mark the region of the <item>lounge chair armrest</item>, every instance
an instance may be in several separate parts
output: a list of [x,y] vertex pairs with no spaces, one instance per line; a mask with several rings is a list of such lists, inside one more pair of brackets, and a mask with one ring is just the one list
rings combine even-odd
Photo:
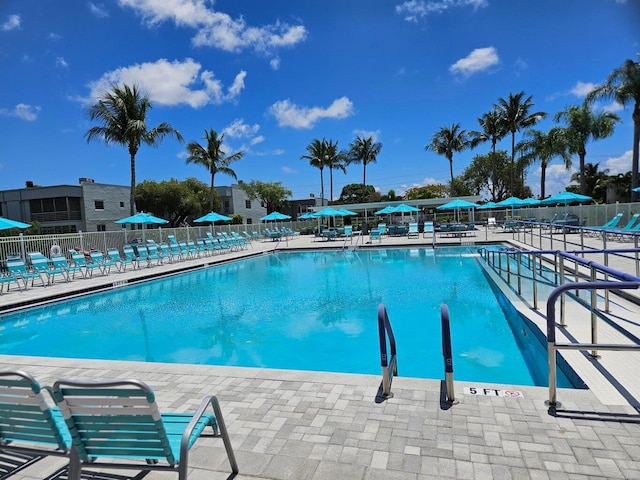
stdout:
[[212,395],[204,397],[195,413],[194,413],[181,438],[180,451],[181,462],[185,463],[188,457],[189,443],[192,433],[201,417],[205,414],[209,405],[213,408],[217,428],[214,428],[216,435],[218,432],[222,438],[232,471],[238,473],[238,467],[221,411],[217,398]]

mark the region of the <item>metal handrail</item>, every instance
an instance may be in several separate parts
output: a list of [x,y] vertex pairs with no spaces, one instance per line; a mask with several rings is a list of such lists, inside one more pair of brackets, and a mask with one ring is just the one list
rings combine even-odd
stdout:
[[600,289],[610,290],[611,289],[638,289],[640,286],[640,278],[635,277],[628,275],[634,279],[632,280],[614,282],[608,281],[604,281],[585,283],[580,283],[574,282],[561,285],[556,288],[551,292],[547,301],[547,338],[548,360],[549,386],[549,396],[548,405],[553,408],[558,407],[557,398],[556,357],[556,351],[561,349],[576,350],[605,350],[628,351],[636,350],[640,351],[640,345],[606,344],[598,344],[595,335],[596,331],[592,328],[592,343],[573,343],[557,344],[556,339],[555,302],[560,295],[566,291],[575,289],[590,290],[594,291]]
[[450,322],[448,306],[442,303],[441,308],[442,345],[442,347],[444,362],[445,380],[446,388],[446,400],[450,403],[455,403],[455,398],[453,376],[453,366],[451,340],[450,327]]
[[[380,355],[382,371],[382,395],[387,398],[392,397],[391,386],[393,375],[397,376],[397,368],[396,345],[395,339],[386,309],[387,308],[381,303],[378,308],[378,325],[379,333]],[[390,357],[387,352],[387,336],[389,341]]]

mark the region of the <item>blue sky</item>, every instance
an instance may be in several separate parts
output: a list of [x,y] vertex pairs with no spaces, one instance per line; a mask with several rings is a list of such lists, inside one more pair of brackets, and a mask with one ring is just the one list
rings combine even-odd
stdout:
[[[298,199],[320,194],[320,172],[299,158],[313,138],[337,140],[344,149],[358,135],[373,135],[383,146],[377,162],[367,167],[367,182],[386,194],[392,188],[399,194],[413,186],[449,181],[448,160],[424,149],[437,129],[459,122],[464,130],[478,129],[477,118],[492,109],[498,98],[522,91],[532,96],[536,109],[553,114],[581,101],[586,93],[628,58],[636,59],[640,48],[640,3],[636,0],[340,0],[232,0],[117,0],[111,1],[3,0],[0,6],[0,189],[22,188],[27,179],[39,185],[76,184],[79,177],[90,177],[101,183],[130,184],[128,152],[125,148],[85,142],[84,134],[93,124],[87,119],[87,106],[112,83],[138,83],[150,96],[154,106],[149,115],[149,126],[165,121],[177,128],[187,141],[202,141],[205,128],[225,133],[226,153],[244,150],[245,158],[231,165],[241,180],[281,181]],[[185,146],[167,138],[158,149],[143,146],[137,156],[137,181],[194,177],[210,182],[204,167],[185,164]],[[615,173],[631,169],[632,128],[631,108],[602,103],[596,107],[617,112],[623,120],[612,137],[587,145],[587,160]],[[572,173],[556,162],[547,172],[547,195],[562,191]],[[334,171],[334,198],[345,184],[362,182],[362,165],[353,165],[344,173]],[[454,175],[459,175],[475,155],[488,152],[489,144],[454,156]],[[539,194],[539,166],[532,167],[526,182]],[[233,179],[218,174],[215,185],[229,185]],[[536,126],[544,131],[554,124],[549,118]],[[325,194],[329,195],[329,179],[325,171]],[[511,149],[508,137],[498,148]]]

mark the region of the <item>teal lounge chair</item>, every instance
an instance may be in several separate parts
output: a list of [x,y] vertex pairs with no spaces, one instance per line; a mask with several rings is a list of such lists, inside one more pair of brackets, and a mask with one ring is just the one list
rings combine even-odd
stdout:
[[382,236],[381,231],[378,227],[377,229],[372,229],[370,232],[370,243],[374,242],[372,241],[374,240],[378,240],[378,242],[381,242],[381,238]]
[[616,240],[622,240],[625,233],[629,233],[634,231],[633,228],[634,225],[640,215],[640,213],[636,213],[632,215],[632,216],[625,226],[619,228],[615,228],[615,232],[608,233],[609,238]]
[[104,275],[110,273],[112,267],[115,267],[117,270],[117,265],[115,261],[111,260],[108,256],[106,258],[101,251],[91,251],[90,256],[92,263],[95,263],[101,266]]
[[124,256],[123,261],[127,264],[131,264],[134,270],[139,268],[139,263],[138,258],[134,251],[132,246],[128,245],[123,247],[123,252]]
[[222,438],[232,471],[238,474],[238,467],[218,401],[215,396],[206,396],[194,414],[178,413],[160,413],[154,393],[145,383],[134,380],[123,380],[103,382],[81,382],[62,379],[53,384],[53,394],[71,434],[73,446],[78,455],[71,457],[68,480],[80,480],[82,469],[86,467],[109,470],[118,469],[148,471],[166,470],[177,472],[179,480],[187,480],[188,455],[191,448],[208,426],[212,428],[213,435]]
[[84,254],[79,252],[74,251],[71,255],[74,265],[85,269],[85,279],[88,274],[91,278],[94,270],[98,270],[102,275],[106,274],[103,269],[102,265],[94,262],[87,262]]
[[[52,399],[32,376],[22,371],[0,371],[0,451],[12,452],[34,456],[33,459],[38,460],[43,456],[57,456],[66,457],[70,456],[71,446],[71,437],[58,408],[54,406]],[[30,465],[33,461],[12,470],[12,474]]]
[[38,252],[36,255],[29,254],[32,268],[37,272],[47,278],[47,284],[50,285],[54,283],[56,274],[60,276],[68,283],[70,280],[69,275],[62,267],[54,265],[49,259]]
[[616,228],[617,225],[624,213],[619,213],[611,219],[600,227],[593,227],[592,236],[600,236],[604,233],[599,230],[607,230]]
[[429,234],[433,236],[434,232],[434,226],[433,222],[424,222],[423,229],[423,238],[426,238],[426,235]]
[[81,278],[86,278],[85,273],[82,268],[74,264],[69,264],[67,258],[63,255],[54,255],[50,258],[53,265],[66,271],[68,277],[75,280],[75,274],[78,273],[83,277]]
[[9,290],[11,283],[15,282],[18,287],[18,290],[22,290],[22,287],[20,283],[20,279],[10,273],[6,274],[0,273],[0,296],[3,292],[5,283],[7,286],[7,292]]
[[418,224],[416,223],[410,223],[409,226],[407,234],[408,239],[409,238],[413,237],[411,236],[419,237],[419,233]]
[[159,253],[157,244],[153,243],[149,243],[146,247],[148,255],[148,261],[150,266],[154,261],[156,265],[160,265],[162,262],[162,260]]
[[36,271],[32,271],[28,270],[23,260],[19,258],[7,258],[6,263],[9,274],[18,278],[22,279],[26,288],[29,280],[31,280],[31,286],[33,287],[36,279],[39,280],[43,287],[46,285],[40,273]]

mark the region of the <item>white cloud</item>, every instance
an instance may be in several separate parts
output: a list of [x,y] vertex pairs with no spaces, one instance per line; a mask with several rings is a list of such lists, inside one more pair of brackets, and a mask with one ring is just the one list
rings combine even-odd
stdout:
[[68,63],[66,61],[63,57],[57,57],[56,60],[56,66],[64,68],[66,68],[68,67]]
[[490,67],[499,63],[499,58],[496,49],[493,47],[482,48],[474,49],[468,56],[457,61],[452,65],[450,66],[449,71],[454,74],[460,75],[464,77],[468,77],[473,74],[487,69]]
[[275,57],[270,60],[270,65],[273,70],[278,70],[280,66],[280,61],[279,57]]
[[435,0],[431,1],[419,0],[408,0],[399,5],[396,5],[395,10],[397,14],[403,15],[406,21],[415,22],[431,14],[441,13],[451,8],[460,7],[472,7],[476,10],[488,6],[489,4],[488,0]]
[[610,104],[604,105],[601,107],[603,111],[609,112],[613,112],[614,113],[620,111],[624,109],[624,106],[619,103],[613,100]]
[[7,21],[0,25],[0,30],[5,31],[10,31],[15,29],[19,29],[21,24],[21,19],[20,15],[14,14],[9,16],[7,20]]
[[628,150],[619,157],[611,157],[604,161],[603,166],[602,164],[600,170],[609,169],[609,175],[616,175],[621,173],[623,174],[631,171],[632,165],[632,150]]
[[580,98],[584,97],[589,93],[597,86],[595,83],[578,81],[575,85],[571,88],[570,93]]
[[220,104],[233,101],[244,88],[245,70],[237,74],[232,85],[225,92],[222,83],[216,79],[213,72],[206,70],[201,71],[201,65],[193,60],[188,58],[181,62],[177,61],[169,62],[164,58],[152,63],[143,63],[121,68],[104,74],[101,78],[88,84],[91,91],[90,96],[85,102],[92,102],[111,89],[111,85],[118,84],[138,85],[146,92],[154,103],[171,106],[185,104],[195,108],[203,107],[208,104]]
[[34,121],[38,118],[38,114],[42,108],[39,106],[34,106],[26,104],[21,103],[16,105],[13,109],[0,109],[0,116],[15,117],[27,121]]
[[243,119],[241,118],[235,120],[228,126],[223,129],[222,132],[224,135],[233,138],[247,138],[252,136],[259,131],[260,127],[258,124],[250,125],[245,124]]
[[286,174],[295,174],[299,173],[299,171],[295,169],[289,167],[283,166],[281,169],[282,172]]
[[380,130],[373,131],[369,131],[361,129],[356,129],[352,131],[353,135],[358,136],[362,138],[366,138],[373,137],[373,142],[379,142],[381,133]]
[[309,129],[313,127],[317,121],[323,118],[331,118],[338,119],[345,118],[353,114],[353,103],[346,97],[337,98],[328,108],[314,107],[300,107],[292,103],[288,100],[278,101],[270,107],[269,111],[276,119],[279,126],[288,126],[298,129]]
[[88,7],[91,12],[95,17],[100,18],[108,18],[109,14],[104,5],[105,4],[97,4],[92,2],[88,2]]
[[250,140],[250,145],[255,145],[261,143],[265,141],[265,137],[261,135],[255,137]]
[[[118,0],[119,5],[132,8],[151,27],[167,21],[173,21],[177,26],[195,29],[196,33],[192,40],[193,44],[197,46],[209,46],[230,52],[237,52],[247,49],[252,49],[256,52],[275,56],[273,52],[279,48],[293,46],[305,40],[307,36],[307,31],[303,25],[291,25],[278,21],[272,24],[257,27],[248,25],[242,17],[234,19],[227,14],[213,9],[213,1],[209,2],[204,0]],[[280,63],[276,60],[275,67]]]

